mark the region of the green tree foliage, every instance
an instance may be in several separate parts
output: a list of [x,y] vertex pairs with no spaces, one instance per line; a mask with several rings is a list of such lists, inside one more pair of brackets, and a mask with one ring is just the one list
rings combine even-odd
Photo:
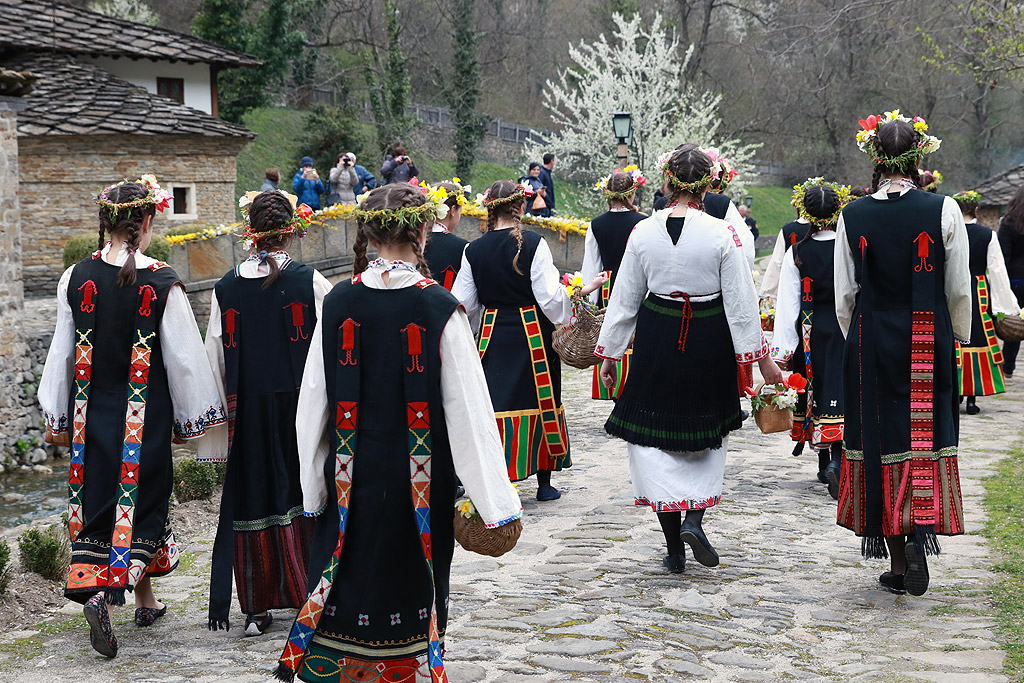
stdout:
[[358,131],[354,112],[346,108],[321,105],[315,105],[310,112],[302,145],[303,153],[309,155],[314,159],[316,168],[320,168],[326,182],[328,170],[337,164],[337,154],[344,152],[353,152],[359,158],[363,153],[363,147]]
[[474,19],[476,0],[455,0],[456,9],[452,37],[453,55],[445,95],[453,115],[456,128],[454,135],[455,169],[457,176],[466,178],[470,177],[479,144],[484,134],[487,120],[477,110],[481,97],[481,71],[477,53],[479,35],[474,28]]
[[365,72],[371,108],[376,123],[378,147],[381,153],[389,153],[392,147],[402,141],[415,124],[415,120],[407,114],[411,88],[407,60],[400,44],[402,29],[399,19],[399,13],[390,0],[385,0],[384,9],[387,20],[387,53],[383,65],[375,49],[371,50],[371,58],[376,69]]

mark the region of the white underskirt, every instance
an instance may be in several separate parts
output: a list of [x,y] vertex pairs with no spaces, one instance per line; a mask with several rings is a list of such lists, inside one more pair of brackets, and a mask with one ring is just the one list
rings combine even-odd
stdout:
[[636,505],[648,505],[657,512],[694,510],[710,508],[720,502],[729,437],[725,437],[720,447],[698,451],[676,452],[630,444],[628,448],[630,469]]

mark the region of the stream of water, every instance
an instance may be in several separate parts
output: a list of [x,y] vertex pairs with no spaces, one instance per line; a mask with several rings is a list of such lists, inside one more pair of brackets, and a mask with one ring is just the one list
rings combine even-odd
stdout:
[[67,490],[70,459],[57,459],[46,462],[53,470],[53,474],[34,472],[17,472],[0,475],[0,528],[5,529],[63,512],[67,506]]

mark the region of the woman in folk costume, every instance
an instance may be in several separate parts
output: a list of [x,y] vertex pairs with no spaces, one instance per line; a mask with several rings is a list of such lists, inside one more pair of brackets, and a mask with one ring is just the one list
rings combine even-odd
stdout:
[[725,220],[734,236],[734,240],[742,249],[751,271],[754,269],[756,256],[755,239],[739,210],[726,193],[729,185],[738,174],[732,164],[716,147],[700,148],[712,161],[716,176],[711,182],[704,198],[705,211],[709,216]]
[[833,280],[836,221],[842,208],[849,200],[849,188],[815,178],[799,187],[799,206],[810,227],[806,236],[789,250],[783,258],[778,295],[772,357],[787,369],[794,358],[800,357],[810,385],[794,415],[793,439],[810,442],[818,452],[818,478],[827,484],[829,493],[834,499],[838,498],[843,438],[843,416],[842,363],[844,340],[836,318]]
[[434,185],[434,191],[443,188],[445,193],[444,202],[448,208],[448,214],[442,219],[438,219],[433,223],[424,251],[424,257],[431,276],[448,291],[452,290],[462,262],[462,256],[469,241],[457,236],[452,232],[461,220],[463,206],[467,204],[467,194],[473,190],[469,185],[461,186],[459,177]]
[[[591,299],[602,308],[607,306],[626,244],[635,225],[647,216],[637,210],[633,202],[637,189],[647,183],[637,166],[629,166],[621,171],[617,171],[597,183],[609,203],[609,210],[592,220],[586,233],[584,256],[581,272],[584,282],[589,282],[602,272],[607,274],[608,280],[601,288],[591,294]],[[611,388],[606,388],[600,379],[599,367],[595,365],[593,373],[592,399],[618,399],[628,375],[628,369],[632,351],[627,349],[621,360],[615,364],[615,382]]]
[[658,515],[669,551],[663,562],[671,573],[682,572],[685,566],[684,542],[689,544],[696,560],[706,566],[717,566],[719,559],[701,527],[705,510],[720,502],[729,432],[742,426],[741,411],[737,390],[737,363],[758,363],[767,382],[782,382],[782,373],[769,356],[769,349],[759,325],[756,295],[747,262],[727,223],[704,214],[702,200],[713,175],[712,160],[695,145],[683,145],[659,160],[671,190],[671,205],[638,223],[627,244],[595,353],[605,359],[600,370],[607,387],[614,381],[614,362],[621,358],[635,332],[634,351],[630,377],[607,422],[606,431],[627,441],[635,504],[650,506]]
[[978,224],[976,214],[981,195],[973,191],[964,191],[952,196],[960,207],[966,225],[969,248],[969,266],[973,282],[971,339],[968,345],[957,344],[957,362],[961,397],[966,397],[966,413],[972,415],[980,413],[975,396],[986,396],[1004,393],[1005,387],[1002,365],[1003,355],[995,333],[993,317],[997,315],[1019,315],[1020,311],[1011,287],[996,231]]
[[251,251],[248,259],[223,277],[214,287],[205,345],[228,411],[230,428],[213,453],[199,453],[202,459],[228,462],[212,563],[208,627],[229,629],[232,566],[247,636],[263,634],[274,619],[268,609],[298,607],[305,602],[309,552],[314,520],[303,516],[295,421],[299,387],[312,333],[330,284],[318,271],[290,259],[286,249],[294,236],[304,236],[312,211],[306,204],[295,206],[296,196],[277,190],[247,193],[239,201],[243,215],[243,239]]
[[954,338],[966,342],[971,336],[971,279],[968,264],[968,238],[961,213],[954,199],[920,191],[918,165],[922,156],[938,148],[941,141],[927,134],[927,125],[921,118],[908,119],[896,111],[862,120],[857,142],[873,161],[872,193],[845,206],[838,222],[835,252],[835,289],[837,318],[844,334],[845,452],[841,476],[837,522],[861,536],[864,557],[891,557],[891,569],[879,578],[887,589],[921,596],[929,586],[926,555],[939,552],[937,536],[963,533],[963,515],[957,461],[959,407]]
[[[555,500],[562,494],[551,485],[551,473],[571,466],[570,448],[561,398],[561,365],[552,347],[552,334],[556,325],[569,323],[572,312],[570,299],[561,283],[546,241],[537,233],[522,229],[520,219],[531,192],[528,186],[500,180],[490,187],[481,199],[488,212],[487,232],[466,247],[461,268],[452,292],[465,306],[474,329],[480,329],[479,352],[504,446],[509,479],[516,482],[537,474],[539,501]],[[581,290],[584,296],[600,287],[607,279],[603,272]]]
[[124,605],[126,590],[134,593],[136,625],[149,626],[167,610],[155,597],[150,578],[166,575],[178,565],[178,552],[168,519],[168,502],[172,492],[171,442],[197,438],[227,422],[212,373],[203,357],[202,340],[180,279],[169,266],[142,254],[151,242],[154,213],[169,206],[170,194],[160,189],[153,175],[135,182],[120,182],[99,192],[99,251],[65,271],[58,285],[57,324],[39,387],[39,398],[48,426],[47,441],[71,445],[68,524],[72,544],[65,596],[83,604],[93,649],[110,658],[117,655],[118,643],[111,626],[107,605]]
[[921,181],[921,189],[930,193],[937,193],[938,189],[938,186],[942,184],[944,180],[942,175],[938,170],[926,171],[920,171]]
[[[422,247],[428,228],[446,207],[436,193],[428,197],[409,184],[392,184],[373,190],[356,210],[355,277],[336,286],[327,296],[311,342],[300,392],[297,422],[304,506],[307,514],[319,514],[311,555],[308,599],[296,618],[275,675],[280,679],[319,682],[373,681],[446,682],[442,654],[448,614],[449,573],[454,547],[455,478],[457,473],[488,528],[520,524],[521,504],[505,473],[501,444],[467,316],[455,298],[423,273]],[[367,244],[376,247],[379,258],[367,264]]]

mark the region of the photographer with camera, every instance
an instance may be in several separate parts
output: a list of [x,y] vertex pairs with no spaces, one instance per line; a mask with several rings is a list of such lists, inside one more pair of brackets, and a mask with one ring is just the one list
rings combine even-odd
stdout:
[[300,169],[293,178],[293,190],[298,197],[298,202],[306,204],[315,210],[321,209],[320,195],[326,191],[325,186],[314,166],[312,158],[304,155],[300,163]]
[[384,180],[384,184],[401,183],[408,183],[410,179],[419,175],[418,169],[408,156],[404,147],[396,146],[393,151],[393,155],[388,155],[381,169],[381,174]]
[[346,152],[338,155],[337,165],[331,169],[329,176],[331,191],[326,200],[326,205],[343,204],[354,204],[356,200],[356,188],[361,182],[355,167],[355,155]]

